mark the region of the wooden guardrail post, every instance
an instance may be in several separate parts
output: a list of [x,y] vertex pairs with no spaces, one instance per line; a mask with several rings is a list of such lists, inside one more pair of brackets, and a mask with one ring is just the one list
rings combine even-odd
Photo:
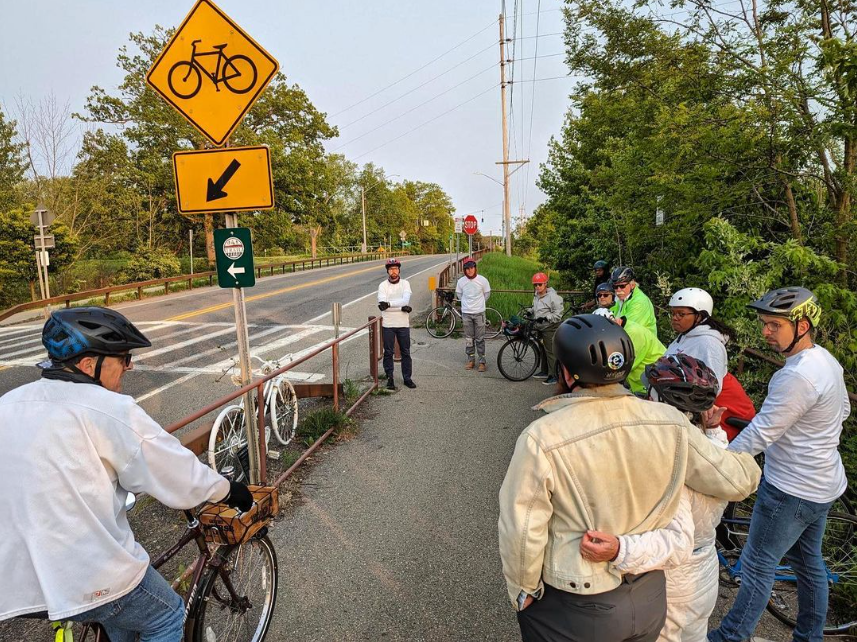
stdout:
[[[377,330],[378,324],[374,323],[370,326],[369,339],[370,373],[375,384],[377,387],[378,381],[378,360],[377,356],[378,352],[378,345],[377,347],[378,337]],[[368,316],[369,322],[373,322],[378,317],[372,316]]]

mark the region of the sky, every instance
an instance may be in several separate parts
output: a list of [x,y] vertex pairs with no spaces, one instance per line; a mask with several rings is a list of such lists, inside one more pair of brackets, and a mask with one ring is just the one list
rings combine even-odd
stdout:
[[[407,179],[438,183],[451,197],[458,215],[474,214],[480,221],[480,231],[499,233],[503,198],[501,183],[502,138],[499,75],[499,24],[501,0],[363,0],[220,0],[215,3],[276,58],[288,80],[304,89],[312,102],[341,132],[326,147],[360,164],[373,162],[396,181]],[[115,58],[131,32],[150,33],[155,25],[177,27],[195,3],[189,0],[0,0],[6,28],[0,43],[0,106],[14,117],[16,101],[21,97],[37,101],[48,95],[80,112],[91,87],[97,85],[114,94],[123,76]],[[563,62],[562,17],[560,0],[506,0],[508,49],[507,79],[515,80],[509,89],[510,159],[531,161],[512,176],[510,203],[513,217],[530,214],[546,197],[535,187],[540,165],[546,160],[548,140],[559,134],[574,82]]]

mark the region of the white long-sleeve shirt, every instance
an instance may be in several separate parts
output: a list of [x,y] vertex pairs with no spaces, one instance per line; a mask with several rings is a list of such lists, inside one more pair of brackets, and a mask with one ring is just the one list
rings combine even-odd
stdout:
[[401,307],[409,305],[412,292],[408,280],[399,278],[401,279],[395,284],[386,279],[380,283],[378,289],[377,298],[379,303],[384,302],[389,303],[390,307],[382,312],[382,326],[389,328],[409,327],[409,314],[401,310]]
[[718,392],[722,390],[723,380],[727,372],[728,358],[725,346],[727,341],[723,334],[707,325],[699,325],[680,335],[668,345],[665,355],[671,355],[683,353],[702,361],[713,370],[718,380]]
[[52,620],[64,619],[119,598],[137,587],[150,563],[146,552],[135,540],[124,509],[127,492],[145,492],[173,509],[191,508],[203,502],[222,500],[229,491],[229,481],[203,464],[144,412],[130,396],[114,393],[96,385],[42,379],[13,390],[0,397],[0,525],[0,569],[0,620],[47,609]]
[[490,295],[491,290],[489,282],[484,276],[477,274],[472,280],[463,275],[458,281],[456,287],[456,296],[461,302],[461,310],[463,314],[480,314],[486,311],[486,303]]
[[799,498],[819,503],[832,501],[840,496],[848,486],[845,471],[837,449],[844,422],[850,413],[850,406],[841,366],[827,350],[815,345],[786,359],[785,365],[773,375],[769,383],[767,396],[759,412],[752,421],[729,445],[730,450],[755,454],[765,452],[764,478],[781,491]]

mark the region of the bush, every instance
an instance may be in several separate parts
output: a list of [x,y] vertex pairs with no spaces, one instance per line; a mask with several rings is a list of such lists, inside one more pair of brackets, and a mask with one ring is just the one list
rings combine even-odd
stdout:
[[[519,290],[527,290],[526,294],[522,293],[518,294],[493,292],[489,298],[488,305],[498,310],[505,320],[518,312],[521,306],[531,306],[533,299],[533,288],[531,280],[534,273],[541,271],[550,272],[537,262],[516,256],[508,257],[500,252],[491,252],[484,254],[478,265],[478,272],[489,280],[492,290],[508,289]],[[555,287],[556,283],[551,283],[551,287]]]
[[306,446],[310,446],[322,436],[326,432],[333,427],[338,431],[343,429],[351,424],[351,419],[343,413],[329,407],[314,411],[306,415],[297,428],[297,436]]
[[173,254],[167,250],[147,249],[139,251],[135,255],[117,275],[117,283],[121,284],[175,276],[181,274],[181,267],[179,259]]

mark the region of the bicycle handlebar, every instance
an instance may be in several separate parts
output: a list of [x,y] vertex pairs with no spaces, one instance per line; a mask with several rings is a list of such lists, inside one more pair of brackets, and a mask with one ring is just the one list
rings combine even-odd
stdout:
[[735,428],[742,429],[749,425],[750,420],[742,419],[738,417],[728,417],[725,421],[726,424]]

